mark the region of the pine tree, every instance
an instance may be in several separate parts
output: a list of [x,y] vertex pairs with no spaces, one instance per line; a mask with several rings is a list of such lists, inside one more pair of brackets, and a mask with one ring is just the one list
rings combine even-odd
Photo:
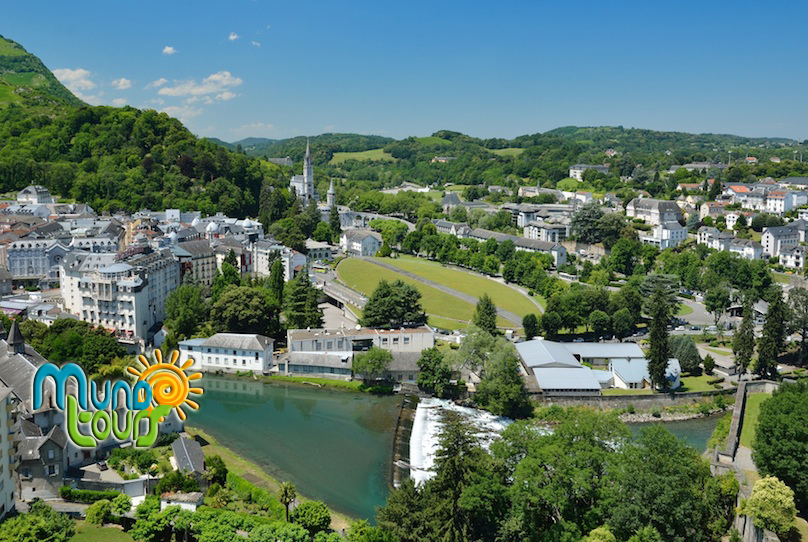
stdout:
[[742,321],[734,336],[732,344],[736,367],[741,376],[746,372],[753,356],[755,347],[754,326],[752,318],[753,314],[753,309],[751,299],[747,298],[743,305]]
[[334,242],[338,242],[338,240],[341,234],[341,225],[339,213],[337,206],[333,205],[330,211],[329,220],[329,224],[333,233],[335,240]]
[[270,270],[270,276],[268,282],[268,288],[271,296],[272,296],[279,306],[283,306],[283,295],[285,283],[285,278],[283,264],[280,259],[276,259],[273,263]]
[[493,335],[497,334],[498,331],[496,325],[497,315],[497,311],[496,307],[488,294],[485,293],[479,298],[473,318],[473,324]]
[[649,325],[650,331],[649,336],[650,346],[648,356],[648,369],[653,387],[667,389],[668,384],[665,376],[670,353],[667,327],[671,319],[669,297],[663,284],[659,282],[652,291],[649,306],[649,314],[651,318]]
[[310,282],[307,270],[304,270],[288,283],[288,292],[285,292],[285,312],[287,327],[291,329],[302,329],[310,327],[322,327],[323,314],[317,303],[319,293]]
[[782,294],[778,289],[775,293],[774,297],[769,306],[766,316],[761,338],[758,347],[758,360],[756,366],[756,373],[764,377],[775,378],[777,373],[777,363],[780,352],[783,350],[786,336],[786,324],[788,320],[788,309],[783,299]]

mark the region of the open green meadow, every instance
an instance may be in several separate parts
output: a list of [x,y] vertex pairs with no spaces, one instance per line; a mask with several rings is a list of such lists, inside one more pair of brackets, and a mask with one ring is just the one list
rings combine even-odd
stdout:
[[47,82],[43,75],[35,73],[23,73],[19,74],[15,73],[7,73],[0,76],[0,80],[4,81],[12,85],[23,86],[35,86],[43,84]]
[[531,313],[539,313],[539,309],[528,297],[505,285],[485,277],[442,265],[436,262],[402,254],[401,258],[389,258],[381,259],[385,264],[390,265],[472,296],[478,297],[487,292],[492,299],[496,306],[522,316]]
[[772,395],[765,393],[749,393],[747,396],[740,439],[740,444],[752,449],[752,444],[754,440],[761,404]]
[[76,533],[70,540],[70,542],[134,542],[132,536],[115,527],[103,527],[82,522],[78,522]]
[[334,153],[330,163],[335,165],[343,163],[348,160],[356,160],[360,161],[364,160],[381,161],[392,161],[396,160],[389,154],[380,148],[365,151],[353,152],[338,152]]
[[[472,318],[475,308],[472,304],[388,269],[379,266],[371,262],[348,257],[337,266],[337,273],[339,277],[345,284],[367,296],[371,295],[380,280],[384,279],[390,281],[399,279],[416,287],[422,294],[422,305],[425,311],[430,317],[430,323],[438,327],[449,329],[464,329]],[[497,325],[501,327],[515,327],[502,317],[498,317]]]
[[0,55],[5,56],[18,56],[26,54],[23,50],[0,38]]
[[507,157],[512,156],[516,156],[522,153],[524,150],[523,148],[519,148],[511,147],[512,148],[496,149],[492,149],[489,151],[497,155]]

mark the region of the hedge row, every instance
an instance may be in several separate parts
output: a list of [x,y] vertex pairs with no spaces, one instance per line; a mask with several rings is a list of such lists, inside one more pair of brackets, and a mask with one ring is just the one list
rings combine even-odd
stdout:
[[60,487],[59,494],[65,501],[91,504],[102,499],[112,500],[121,493],[119,491],[111,490],[100,491],[90,490],[74,489],[66,485]]

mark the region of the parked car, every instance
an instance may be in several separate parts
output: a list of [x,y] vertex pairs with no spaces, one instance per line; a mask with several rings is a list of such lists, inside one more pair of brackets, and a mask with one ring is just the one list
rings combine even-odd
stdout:
[[579,337],[574,339],[573,340],[572,342],[576,343],[580,343],[584,342],[584,339]]
[[713,325],[712,325],[705,328],[705,331],[710,332],[717,332],[717,327]]
[[701,330],[701,327],[696,325],[694,325],[689,328],[694,331],[698,331]]

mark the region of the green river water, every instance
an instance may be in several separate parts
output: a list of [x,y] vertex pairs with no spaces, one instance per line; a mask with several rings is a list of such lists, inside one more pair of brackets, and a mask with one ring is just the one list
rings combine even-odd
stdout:
[[[375,508],[386,503],[391,466],[393,432],[396,424],[400,401],[400,397],[382,397],[296,385],[272,384],[223,377],[205,376],[201,382],[205,392],[199,401],[200,409],[189,414],[188,426],[199,428],[212,435],[223,445],[255,463],[268,473],[281,481],[291,480],[302,495],[325,502],[334,509],[355,518],[374,518]],[[713,418],[665,423],[666,428],[702,452],[719,418]],[[636,431],[640,424],[631,426]]]

